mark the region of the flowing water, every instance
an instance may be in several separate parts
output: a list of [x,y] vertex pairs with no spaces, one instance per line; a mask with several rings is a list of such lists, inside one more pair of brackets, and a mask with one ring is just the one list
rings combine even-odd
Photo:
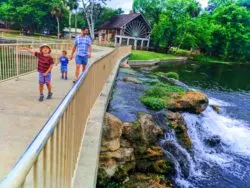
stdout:
[[[174,66],[161,66],[154,71],[166,72],[173,71],[178,72],[180,76],[180,80],[194,89],[200,90],[208,95],[210,105],[202,114],[198,115],[187,113],[182,113],[188,128],[188,133],[192,140],[194,148],[190,151],[186,151],[177,141],[173,131],[167,131],[165,137],[160,143],[165,150],[166,155],[175,165],[177,173],[175,179],[176,187],[235,188],[250,188],[250,65],[203,64],[191,62],[187,64]],[[132,76],[144,81],[143,86],[131,83],[126,83],[122,81],[123,77],[129,76],[127,72],[121,71],[118,75],[116,83],[108,110],[111,113],[115,115],[123,121],[130,122],[135,121],[137,112],[144,112],[153,114],[161,125],[163,111],[155,113],[146,109],[144,105],[140,103],[139,98],[143,93],[143,90],[149,86],[148,81],[154,81],[154,77],[141,71]],[[220,109],[220,113],[215,112],[211,105],[217,105]],[[209,144],[207,140],[212,140],[213,144]]]
[[[192,187],[245,188],[250,187],[250,65],[234,65],[212,64],[200,64],[191,62],[187,64],[175,66],[161,66],[154,71],[166,72],[173,71],[178,72],[180,76],[180,80],[193,88],[200,90],[208,95],[210,104],[219,106],[220,110],[219,114],[213,110],[210,105],[201,115],[185,113],[183,115],[188,127],[188,133],[192,140],[194,148],[191,155],[191,159],[194,164],[188,178],[178,177],[176,179],[178,187]],[[220,141],[217,145],[212,147],[205,140],[215,138]]]

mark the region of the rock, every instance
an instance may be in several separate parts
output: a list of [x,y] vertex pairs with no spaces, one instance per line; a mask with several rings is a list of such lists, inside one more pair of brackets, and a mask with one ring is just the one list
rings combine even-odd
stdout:
[[177,138],[181,145],[185,147],[186,149],[190,149],[192,145],[191,138],[189,137],[187,127],[185,122],[181,114],[177,112],[177,113],[172,112],[168,112],[167,117],[169,121],[169,126],[175,131]]
[[120,147],[123,148],[132,148],[132,144],[127,140],[122,137],[121,138],[120,143]]
[[162,158],[163,159],[156,160],[152,160],[148,159],[140,160],[136,161],[136,171],[138,172],[142,172],[146,173],[148,172],[160,174],[168,175],[172,174],[173,175],[175,171],[174,169],[174,165],[166,159]]
[[135,161],[130,161],[132,162],[128,162],[121,165],[117,168],[115,174],[114,173],[113,179],[119,181],[123,181],[129,176],[129,172],[133,171],[135,169],[136,163]]
[[220,113],[220,109],[219,106],[215,105],[211,105],[211,106],[213,109],[214,110],[218,113]]
[[131,77],[124,77],[123,80],[125,82],[130,82],[136,84],[140,84],[142,83],[135,78]]
[[204,140],[206,144],[207,145],[211,147],[216,147],[221,143],[221,139],[220,136],[216,136],[218,135],[214,136],[211,136],[213,137]]
[[122,133],[122,122],[116,117],[109,113],[106,113],[105,116],[103,129],[103,133],[102,142],[101,151],[115,151],[119,149],[120,147],[120,137]]
[[142,173],[137,173],[132,175],[128,178],[130,179],[124,183],[125,188],[172,188],[173,186],[172,182],[166,180],[165,176],[157,174],[151,173],[144,174]]
[[139,143],[140,146],[147,145],[154,145],[159,139],[164,134],[162,129],[153,121],[153,119],[152,115],[146,114],[140,114],[138,118],[138,121],[133,123],[124,123],[123,126],[122,130],[124,138],[125,138],[130,142],[136,145],[137,148]]
[[142,129],[142,134],[143,138],[148,145],[152,145],[159,141],[159,138],[163,136],[164,134],[163,130],[157,125],[153,119],[152,115],[146,114],[140,114],[138,120],[140,125]]
[[139,159],[146,159],[153,160],[161,158],[165,156],[164,152],[162,148],[158,146],[152,146],[148,148],[147,148],[142,152],[141,152],[139,156],[137,152],[137,154],[136,158]]
[[121,65],[120,63],[120,68],[131,68],[131,66],[130,65],[126,63],[122,63]]
[[163,159],[159,160],[158,160],[153,163],[153,168],[154,172],[162,174],[173,174],[174,172],[174,165],[168,161]]
[[135,75],[136,73],[137,72],[133,69],[129,68],[120,68],[119,71],[120,72],[131,75]]
[[97,177],[98,181],[97,181],[99,186],[103,186],[107,184],[110,180],[113,175],[115,174],[117,167],[117,162],[113,159],[108,159],[100,161],[98,172],[98,176]]
[[101,152],[100,157],[101,162],[103,160],[110,159],[114,159],[118,162],[124,162],[131,161],[135,160],[134,149],[135,148],[119,148],[121,149],[111,152],[112,151],[105,152]]
[[208,98],[205,94],[195,91],[188,91],[190,92],[182,93],[175,93],[170,96],[166,101],[166,107],[171,110],[176,111],[182,111],[194,113],[200,113],[204,111],[207,108],[208,104]]

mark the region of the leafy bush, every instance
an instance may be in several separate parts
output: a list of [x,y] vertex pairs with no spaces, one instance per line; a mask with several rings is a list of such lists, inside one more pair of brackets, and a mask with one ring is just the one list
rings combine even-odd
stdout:
[[163,99],[154,97],[143,96],[142,98],[141,96],[141,101],[144,105],[153,110],[160,110],[164,108],[165,108],[165,103]]
[[148,96],[154,97],[158,97],[160,98],[166,95],[166,92],[164,88],[162,87],[158,87],[157,85],[159,84],[156,84],[156,85],[150,88],[145,90],[145,94]]
[[179,80],[179,76],[178,73],[174,72],[169,72],[165,75],[169,78],[172,78],[178,80]]
[[185,89],[181,87],[173,85],[160,82],[145,90],[145,95],[140,98],[141,102],[150,109],[158,111],[166,107],[166,104],[169,99],[170,99],[170,95],[173,93],[184,93],[185,91]]

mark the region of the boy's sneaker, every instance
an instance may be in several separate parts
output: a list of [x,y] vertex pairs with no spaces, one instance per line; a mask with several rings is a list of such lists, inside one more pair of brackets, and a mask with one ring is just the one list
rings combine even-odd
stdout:
[[68,77],[66,75],[65,80],[68,80]]
[[61,76],[61,79],[64,79],[64,76]]
[[41,103],[44,99],[44,95],[42,93],[39,98],[39,100]]
[[77,79],[73,80],[73,84],[74,84],[78,81],[76,80]]
[[53,93],[51,92],[49,92],[47,98],[48,99],[52,99],[52,97]]

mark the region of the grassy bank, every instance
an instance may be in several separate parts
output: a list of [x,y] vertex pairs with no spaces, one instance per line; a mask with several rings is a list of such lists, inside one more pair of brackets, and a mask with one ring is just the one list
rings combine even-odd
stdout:
[[129,58],[129,60],[164,60],[175,59],[177,56],[171,54],[155,53],[157,52],[145,51],[134,50],[133,49],[132,54]]
[[216,57],[200,54],[195,54],[193,53],[189,50],[179,49],[175,48],[171,48],[170,53],[177,56],[184,56],[188,57],[192,60],[201,62],[202,63],[214,63],[219,64],[237,64],[243,63],[245,62],[241,62],[226,60],[222,59],[218,57]]

